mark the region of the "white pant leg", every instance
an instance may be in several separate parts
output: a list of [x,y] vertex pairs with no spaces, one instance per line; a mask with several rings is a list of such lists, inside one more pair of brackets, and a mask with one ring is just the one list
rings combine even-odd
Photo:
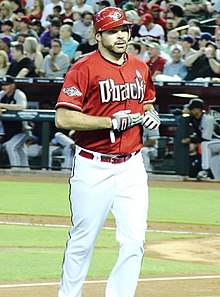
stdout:
[[214,179],[220,179],[220,139],[214,139],[209,143],[208,148],[210,152],[210,161],[209,159],[210,168],[214,177]]
[[24,133],[20,133],[15,135],[10,139],[10,140],[4,143],[4,147],[5,147],[8,154],[9,159],[11,167],[28,167],[28,157],[27,150],[24,146],[25,140],[27,139],[27,135]]
[[210,168],[210,159],[212,155],[212,154],[216,153],[220,151],[220,140],[218,139],[214,139],[209,141],[204,141],[201,143],[202,159],[202,169],[206,170]]
[[71,138],[60,132],[57,132],[55,135],[56,140],[63,146],[63,153],[62,153],[64,157],[65,158],[63,163],[62,164],[62,168],[64,169],[68,169],[72,167],[73,149],[74,142]]
[[83,284],[87,274],[90,263],[91,257],[97,236],[105,221],[110,211],[115,196],[114,169],[114,165],[110,163],[99,162],[81,157],[76,154],[73,161],[73,165],[72,176],[70,180],[71,190],[70,195],[73,226],[70,232],[70,237],[68,241],[65,253],[63,265],[63,271],[62,280],[59,292],[59,297],[81,297]]
[[120,249],[117,262],[110,275],[106,289],[106,297],[134,297],[140,271],[144,250],[145,235],[147,226],[148,194],[147,175],[144,168],[141,154],[139,154],[128,161],[122,164],[117,167],[116,186],[117,191],[113,206],[112,211],[116,219],[117,231],[116,233],[117,239],[120,245]]

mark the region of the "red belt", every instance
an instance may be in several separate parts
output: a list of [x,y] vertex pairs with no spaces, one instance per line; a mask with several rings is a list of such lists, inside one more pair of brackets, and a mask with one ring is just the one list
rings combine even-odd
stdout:
[[[132,156],[137,154],[140,150],[139,150],[135,152],[135,153],[127,155],[115,156],[112,157],[110,156],[101,155],[100,157],[100,161],[103,162],[108,162],[113,164],[117,164],[125,162],[131,158]],[[92,154],[92,153],[82,150],[79,153],[79,155],[88,159],[94,159],[95,155]]]

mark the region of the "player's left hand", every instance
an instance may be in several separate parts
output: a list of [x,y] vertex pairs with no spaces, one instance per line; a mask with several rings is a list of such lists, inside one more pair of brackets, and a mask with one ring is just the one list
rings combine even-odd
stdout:
[[145,128],[149,128],[151,130],[156,130],[159,126],[161,122],[160,121],[159,115],[158,115],[157,111],[153,109],[154,110],[146,111],[144,117],[142,121],[142,124]]
[[112,117],[111,118],[112,122],[112,126],[113,130],[122,131],[126,130],[140,123],[141,123],[143,116],[139,113],[135,113],[133,114],[132,115],[130,110],[121,110],[121,111],[114,113]]

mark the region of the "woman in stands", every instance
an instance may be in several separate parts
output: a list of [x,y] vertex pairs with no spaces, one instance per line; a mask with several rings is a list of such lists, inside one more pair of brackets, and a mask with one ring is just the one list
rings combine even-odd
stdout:
[[4,77],[6,75],[9,65],[9,61],[7,53],[3,50],[0,50],[0,77]]
[[26,37],[24,43],[24,50],[27,57],[34,61],[35,67],[35,71],[38,75],[40,69],[43,62],[43,56],[39,49],[38,43],[36,38],[34,37],[28,36],[30,37]]
[[27,15],[28,16],[30,20],[37,19],[41,20],[42,14],[44,8],[44,4],[43,0],[34,0],[34,7],[30,8]]

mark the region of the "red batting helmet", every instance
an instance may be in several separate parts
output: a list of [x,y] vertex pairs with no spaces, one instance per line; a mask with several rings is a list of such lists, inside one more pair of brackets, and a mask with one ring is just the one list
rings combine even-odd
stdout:
[[132,23],[128,21],[124,12],[124,11],[119,8],[113,7],[107,7],[96,13],[96,14],[94,17],[94,25],[95,31],[96,33],[114,28],[119,26],[126,25],[132,25]]

